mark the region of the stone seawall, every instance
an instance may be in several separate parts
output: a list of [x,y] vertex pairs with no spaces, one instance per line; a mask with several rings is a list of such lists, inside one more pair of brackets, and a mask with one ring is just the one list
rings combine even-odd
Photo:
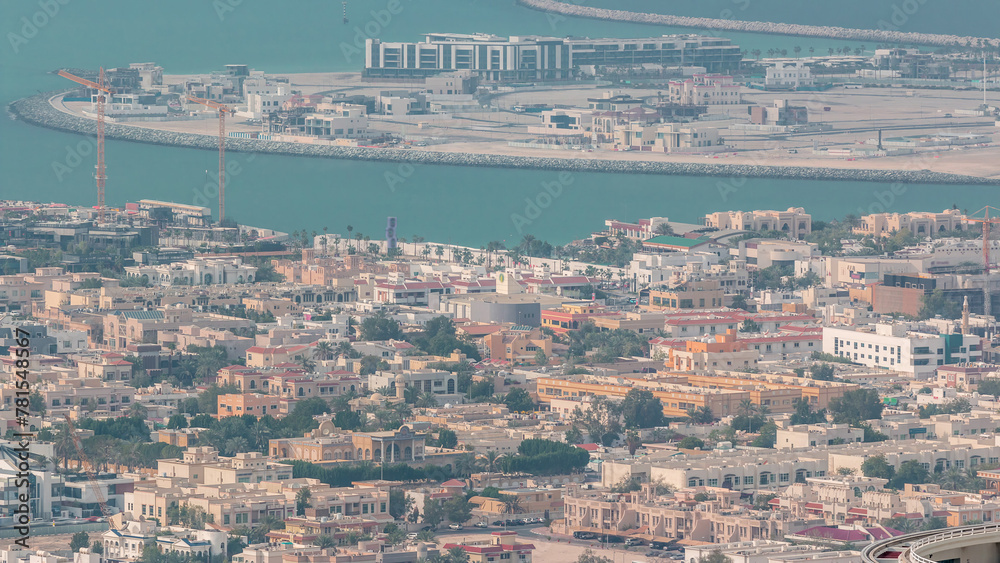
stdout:
[[583,6],[557,0],[516,0],[521,4],[537,10],[569,16],[624,22],[740,32],[841,39],[877,43],[978,46],[981,41],[994,46],[1000,45],[1000,39],[897,31],[898,27],[905,24],[919,9],[919,4],[910,9],[908,2],[903,2],[903,7],[896,6],[881,19],[874,22],[878,29],[860,29],[836,27],[735,20],[718,18],[703,18],[623,11]]
[[[401,163],[416,165],[444,165],[582,172],[728,177],[733,178],[759,178],[860,181],[885,183],[999,185],[1000,180],[927,171],[859,170],[788,166],[683,163],[533,157],[378,148],[337,147],[255,140],[228,138],[226,142],[227,151]],[[49,92],[16,101],[8,105],[8,112],[13,117],[35,125],[62,131],[93,136],[96,128],[95,121],[61,112],[48,102],[57,92]],[[117,124],[106,124],[106,138],[151,144],[188,147],[215,151],[218,147],[216,136],[161,131]]]

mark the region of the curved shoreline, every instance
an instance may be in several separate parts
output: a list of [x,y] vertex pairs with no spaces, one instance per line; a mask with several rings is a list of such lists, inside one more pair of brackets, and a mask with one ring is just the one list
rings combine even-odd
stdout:
[[[864,169],[848,169],[790,166],[684,163],[534,157],[373,148],[339,147],[227,138],[226,151],[329,158],[377,162],[393,162],[409,164],[443,165],[532,170],[665,175],[843,181],[858,181],[884,183],[975,185],[1000,185],[1000,180],[920,170],[908,171]],[[12,102],[7,111],[18,119],[34,125],[61,131],[92,136],[95,128],[94,121],[61,112],[48,103],[60,91],[39,94]],[[172,132],[108,123],[105,132],[107,138],[148,144],[185,147],[216,151],[218,147],[216,136]]]
[[[894,43],[937,45],[978,45],[980,40],[995,46],[1000,45],[1000,39],[950,35],[895,31],[890,29],[863,29],[753,21],[666,15],[662,14],[625,11],[574,5],[560,0],[516,0],[519,4],[540,11],[575,17],[644,24],[752,33],[869,41],[879,43]],[[894,27],[890,21],[878,21],[888,27]]]

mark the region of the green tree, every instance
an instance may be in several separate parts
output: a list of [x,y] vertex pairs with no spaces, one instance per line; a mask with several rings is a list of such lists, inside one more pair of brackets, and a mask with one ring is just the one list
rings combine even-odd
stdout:
[[905,484],[921,484],[929,481],[929,474],[928,470],[924,468],[922,464],[914,460],[909,460],[902,463],[890,482],[890,487],[898,489],[902,489]]
[[589,439],[595,442],[606,442],[611,443],[616,440],[621,430],[621,411],[619,405],[602,396],[598,396],[592,399],[585,411],[578,407],[573,410],[571,417],[571,422],[585,430],[589,434]]
[[812,379],[823,381],[831,381],[835,380],[834,369],[831,365],[824,363],[820,364],[815,364],[810,367],[810,372]]
[[399,489],[391,489],[389,496],[389,513],[394,519],[399,519],[412,511],[414,502],[413,498],[406,494],[405,490]]
[[808,399],[800,398],[793,401],[794,411],[789,420],[790,424],[794,425],[805,424],[814,424],[821,423],[826,421],[826,410],[813,411]]
[[709,406],[700,406],[702,407],[691,408],[687,410],[687,415],[691,422],[697,424],[711,424],[716,420]]
[[312,543],[322,549],[328,549],[335,548],[337,542],[333,537],[327,534],[320,534]]
[[444,520],[445,516],[445,512],[442,507],[441,503],[437,500],[433,499],[428,496],[425,500],[422,509],[424,523],[434,528]]
[[70,546],[71,551],[75,552],[79,552],[80,549],[89,547],[91,543],[87,533],[82,531],[76,533],[71,537]]
[[980,381],[976,391],[982,395],[1000,396],[1000,379],[994,378],[987,378]]
[[38,416],[45,416],[47,408],[46,406],[44,397],[37,391],[33,391],[29,397],[29,405],[32,413]]
[[300,516],[305,515],[305,509],[312,506],[310,502],[311,498],[311,491],[307,487],[303,487],[295,494],[296,510],[296,514]]
[[877,391],[873,389],[858,389],[846,392],[840,397],[833,398],[830,402],[828,410],[831,414],[835,424],[849,424],[856,425],[866,420],[881,419],[884,406],[880,399]]
[[168,429],[180,429],[187,428],[188,424],[187,418],[182,414],[175,414],[170,417],[167,426]]
[[565,432],[565,439],[568,444],[579,444],[583,442],[583,435],[580,429],[574,426]]
[[895,474],[895,468],[888,463],[884,454],[877,454],[869,457],[862,463],[861,470],[864,476],[886,479],[891,481]]
[[473,506],[464,495],[454,495],[452,498],[444,502],[443,509],[448,519],[452,522],[461,524],[467,522],[471,517]]
[[929,531],[946,528],[948,525],[947,520],[941,517],[932,517],[924,520],[924,522],[921,528],[924,531]]
[[696,437],[689,436],[682,439],[678,444],[678,448],[685,449],[704,449],[704,441]]
[[698,563],[732,563],[732,559],[727,556],[719,549],[715,549],[707,555],[703,556],[698,559]]
[[398,322],[391,318],[383,311],[379,312],[365,319],[360,326],[361,339],[367,341],[381,341],[393,339],[395,340],[402,339],[402,331]]
[[777,425],[772,421],[768,421],[759,429],[759,435],[750,442],[750,445],[754,447],[765,448],[773,448],[776,440]]
[[437,442],[437,446],[442,448],[453,449],[457,446],[458,442],[457,434],[452,430],[447,428],[443,428],[439,430]]
[[638,448],[642,446],[642,441],[638,434],[633,431],[627,433],[625,442],[630,455],[634,456]]
[[548,358],[543,350],[539,348],[535,353],[534,360],[536,365],[543,366],[548,364]]
[[663,407],[660,399],[654,396],[651,391],[645,389],[633,388],[626,395],[621,405],[622,416],[625,428],[651,428],[664,425]]
[[532,412],[536,409],[529,393],[520,387],[515,387],[505,395],[503,399],[505,404],[511,412]]
[[956,319],[960,317],[962,313],[962,307],[956,299],[950,298],[946,295],[942,289],[935,289],[929,294],[922,295],[922,306],[918,314],[921,319],[925,319],[940,315],[944,318],[949,319]]

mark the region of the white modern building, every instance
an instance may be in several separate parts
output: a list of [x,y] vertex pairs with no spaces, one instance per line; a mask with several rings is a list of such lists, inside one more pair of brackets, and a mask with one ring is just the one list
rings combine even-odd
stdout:
[[982,361],[982,350],[981,337],[973,335],[947,334],[943,335],[911,331],[906,324],[879,324],[874,327],[845,328],[823,327],[823,352],[844,358],[866,366],[907,374],[917,379],[924,380],[933,378],[937,366]]
[[541,122],[538,126],[529,126],[527,131],[531,134],[553,136],[588,136],[593,129],[593,114],[588,110],[575,110],[556,109],[540,112]]
[[672,103],[684,105],[734,105],[742,103],[741,86],[733,82],[732,76],[718,75],[695,74],[691,78],[681,81],[670,81],[669,86],[669,98]]
[[593,65],[602,66],[637,67],[645,64],[674,66],[692,65],[705,67],[709,72],[726,72],[737,69],[742,59],[740,47],[723,38],[694,35],[667,35],[656,37],[625,39],[607,38],[527,36],[500,37],[488,34],[468,34],[437,33],[426,35],[423,42],[385,42],[376,38],[367,38],[364,48],[365,63],[364,76],[374,78],[412,78],[459,70],[470,70],[485,81],[563,80],[572,78],[580,67]]
[[777,62],[773,67],[766,68],[765,85],[765,89],[796,89],[804,87],[811,87],[815,86],[815,80],[809,67],[800,61],[792,63]]
[[151,266],[146,265],[125,267],[126,275],[131,278],[141,278],[145,275],[152,284],[165,286],[178,285],[204,285],[253,283],[258,268],[243,264],[242,259],[237,257],[230,258],[198,258],[181,262]]

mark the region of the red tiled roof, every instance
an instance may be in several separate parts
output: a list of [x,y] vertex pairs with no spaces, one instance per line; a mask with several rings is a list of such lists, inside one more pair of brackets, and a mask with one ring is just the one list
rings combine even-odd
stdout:
[[587,444],[580,444],[576,446],[589,452],[594,452],[599,450],[599,446],[595,443],[591,443]]
[[442,487],[455,487],[459,486],[461,487],[465,487],[466,483],[462,481],[455,479],[451,479],[446,481],[441,484]]
[[[814,509],[822,510],[823,508],[823,504],[821,503],[806,503],[804,508],[811,510],[816,510]],[[778,499],[773,499],[776,500]]]

